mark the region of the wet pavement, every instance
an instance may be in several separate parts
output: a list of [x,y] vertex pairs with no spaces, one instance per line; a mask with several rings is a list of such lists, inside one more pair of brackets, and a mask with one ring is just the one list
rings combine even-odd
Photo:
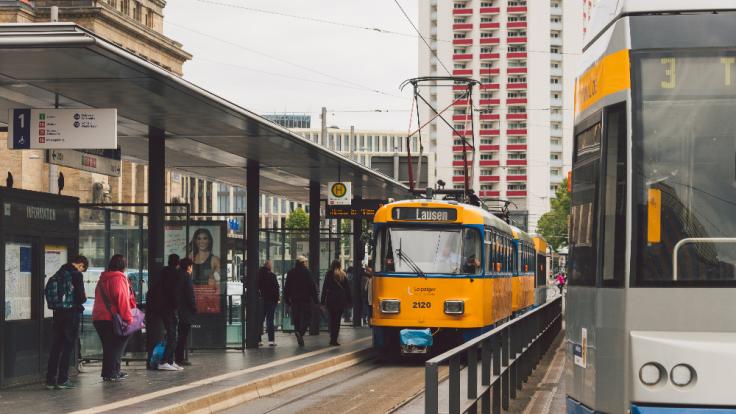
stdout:
[[306,347],[298,347],[294,336],[289,334],[277,334],[277,346],[243,351],[210,351],[192,352],[189,357],[193,365],[180,372],[147,371],[143,362],[136,362],[122,368],[130,375],[124,382],[108,383],[101,381],[99,364],[85,366],[84,372],[71,379],[78,387],[70,390],[46,390],[42,383],[0,390],[0,413],[22,414],[27,413],[61,412],[65,413],[76,412],[94,413],[99,412],[125,412],[138,413],[156,409],[212,392],[216,388],[241,384],[370,346],[370,330],[366,328],[341,328],[341,347],[328,347],[329,335],[305,336]]

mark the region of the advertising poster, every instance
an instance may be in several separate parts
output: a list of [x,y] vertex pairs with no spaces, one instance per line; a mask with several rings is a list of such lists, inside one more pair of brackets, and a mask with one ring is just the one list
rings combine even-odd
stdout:
[[189,239],[188,239],[185,225],[170,224],[166,226],[165,241],[165,255],[176,253],[182,257],[189,256],[194,262],[192,277],[198,314],[218,314],[223,311],[222,306],[225,282],[225,275],[222,258],[222,248],[225,242],[225,236],[222,225],[205,223],[201,225],[195,223],[189,227]]

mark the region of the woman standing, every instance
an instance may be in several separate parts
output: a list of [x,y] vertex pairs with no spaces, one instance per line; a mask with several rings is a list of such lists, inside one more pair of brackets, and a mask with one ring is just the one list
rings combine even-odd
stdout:
[[205,285],[210,284],[214,285],[220,281],[220,258],[213,254],[214,241],[211,232],[207,229],[203,228],[199,228],[194,233],[191,244],[192,252],[192,258],[194,263],[193,270],[193,283],[196,285]]
[[125,257],[116,253],[111,259],[107,268],[98,281],[95,291],[95,297],[92,316],[94,326],[102,342],[103,352],[102,377],[104,381],[121,381],[128,375],[120,371],[121,359],[130,336],[119,336],[114,333],[112,320],[114,314],[118,314],[127,324],[132,322],[132,311],[136,306],[135,298],[131,291],[130,284],[124,272],[127,266]]
[[326,274],[322,290],[321,301],[322,306],[327,308],[329,316],[330,346],[337,346],[341,345],[337,342],[340,326],[341,316],[346,308],[352,303],[350,289],[345,272],[341,268],[341,263],[336,260],[332,262],[329,270]]

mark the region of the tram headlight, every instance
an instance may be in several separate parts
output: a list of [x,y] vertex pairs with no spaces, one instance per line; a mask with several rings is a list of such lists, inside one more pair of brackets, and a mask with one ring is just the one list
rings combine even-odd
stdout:
[[653,386],[659,384],[666,376],[666,372],[660,364],[650,362],[643,365],[640,369],[639,373],[640,381],[645,385],[649,386]]
[[684,387],[690,385],[694,380],[696,376],[695,370],[690,366],[686,364],[679,364],[672,368],[670,374],[670,378],[673,384],[680,387]]
[[382,313],[391,314],[398,314],[400,311],[400,301],[395,299],[381,299],[380,302],[380,309]]
[[451,315],[460,315],[464,313],[464,300],[448,300],[444,302],[444,313]]

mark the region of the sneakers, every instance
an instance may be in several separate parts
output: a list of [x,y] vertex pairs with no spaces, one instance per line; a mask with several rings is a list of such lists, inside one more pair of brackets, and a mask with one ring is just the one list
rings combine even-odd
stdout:
[[[72,389],[77,388],[68,380],[65,382],[60,384],[56,384],[55,388],[58,389]],[[48,389],[48,384],[47,387]]]
[[182,371],[184,368],[176,363],[174,363],[170,365],[174,366],[173,367],[180,371]]
[[262,347],[264,345],[263,342],[258,342],[258,347]]
[[158,365],[157,369],[163,371],[178,371],[180,370],[170,364],[166,363],[164,363]]
[[270,341],[269,344],[270,347],[274,347],[278,345],[274,342],[276,341]]
[[56,388],[56,384],[46,383],[45,386],[47,390],[55,390]]
[[118,374],[118,378],[120,379],[124,379],[128,377],[128,373],[123,371],[120,371]]
[[117,375],[113,377],[102,377],[104,382],[118,382],[122,381],[126,379],[127,375],[123,376],[119,375]]
[[192,364],[191,362],[187,361],[177,361],[176,364],[183,367],[186,366],[191,366]]
[[305,346],[305,345],[303,337],[300,332],[295,332],[296,338],[297,336],[298,345],[301,347]]

